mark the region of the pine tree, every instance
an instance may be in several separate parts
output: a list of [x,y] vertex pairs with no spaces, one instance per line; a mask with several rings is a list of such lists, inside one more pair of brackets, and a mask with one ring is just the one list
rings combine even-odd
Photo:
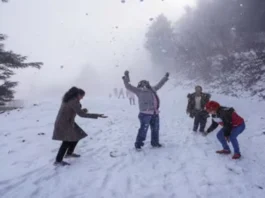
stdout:
[[[24,62],[28,59],[27,58],[26,56],[22,56],[13,52],[14,51],[5,51],[3,42],[6,38],[6,36],[2,34],[0,34],[0,105],[4,105],[7,102],[11,101],[14,97],[14,92],[13,88],[17,86],[18,82],[10,81],[10,77],[15,74],[13,70],[14,69],[32,67],[40,69],[43,64],[44,63],[38,62],[29,62],[31,63]],[[2,0],[2,2],[7,2],[7,0]]]
[[174,44],[172,39],[173,31],[171,26],[171,22],[162,14],[161,14],[153,21],[146,34],[146,41],[145,46],[147,50],[151,52],[152,58],[156,61],[161,62],[166,61],[162,58],[171,57],[172,57],[172,55],[175,51]]

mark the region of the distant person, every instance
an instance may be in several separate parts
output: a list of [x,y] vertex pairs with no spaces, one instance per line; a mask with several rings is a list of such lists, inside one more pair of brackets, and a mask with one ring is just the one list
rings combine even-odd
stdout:
[[237,114],[234,109],[235,108],[229,108],[220,106],[220,104],[214,101],[211,101],[206,104],[206,109],[208,113],[212,115],[212,123],[211,125],[206,132],[207,132],[207,134],[213,131],[220,125],[222,126],[221,130],[217,133],[217,137],[219,141],[222,145],[223,149],[221,150],[216,151],[216,153],[221,154],[229,154],[232,152],[231,151],[227,143],[231,141],[232,145],[234,149],[234,154],[232,158],[233,159],[239,159],[241,156],[240,150],[237,138],[238,135],[242,133],[245,129],[245,124],[244,119]]
[[114,88],[114,95],[117,99],[118,97],[118,89],[116,88]]
[[128,90],[127,89],[126,94],[129,100],[130,105],[135,105],[135,94]]
[[124,100],[125,99],[125,95],[123,89],[124,88],[121,88],[119,94],[118,98],[121,98],[121,96]]
[[154,147],[160,148],[162,146],[159,141],[159,114],[160,100],[157,94],[157,91],[168,81],[169,73],[166,73],[166,74],[161,80],[158,84],[152,87],[147,80],[143,80],[139,82],[137,87],[135,87],[129,83],[129,79],[130,79],[128,70],[127,72],[126,70],[123,77],[124,84],[126,88],[127,89],[135,94],[138,98],[139,104],[139,108],[140,112],[138,117],[140,121],[140,126],[136,140],[135,145],[136,150],[140,150],[144,146],[144,142],[146,138],[147,132],[150,125],[151,129],[151,145]]
[[62,103],[56,119],[52,139],[62,141],[61,146],[56,157],[55,165],[71,165],[63,160],[63,157],[74,157],[76,158],[81,156],[73,152],[79,140],[84,139],[87,135],[75,122],[76,115],[85,118],[91,118],[95,119],[100,118],[106,118],[105,114],[94,114],[88,113],[87,109],[81,109],[80,100],[84,97],[85,93],[83,90],[76,87],[72,87],[71,89],[66,92],[62,100]]
[[204,133],[207,121],[207,119],[209,116],[207,112],[204,108],[205,108],[205,106],[210,99],[211,95],[207,93],[203,93],[202,91],[202,87],[200,86],[196,86],[195,89],[195,93],[189,94],[188,94],[187,98],[188,96],[187,114],[192,118],[194,118],[193,131],[196,132],[197,132],[198,128],[201,133]]

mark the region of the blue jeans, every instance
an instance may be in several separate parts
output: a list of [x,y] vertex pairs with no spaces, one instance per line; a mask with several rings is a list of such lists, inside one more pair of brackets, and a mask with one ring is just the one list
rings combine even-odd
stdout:
[[[234,153],[240,154],[240,152],[239,145],[237,140],[237,136],[242,133],[245,129],[245,123],[242,124],[238,126],[233,128],[231,132],[230,137],[229,136],[232,145],[234,149]],[[222,144],[223,148],[223,149],[231,151],[230,150],[230,149],[224,136],[224,132],[223,128],[217,133],[217,137],[221,144]]]
[[140,113],[138,117],[140,121],[140,127],[138,131],[138,134],[136,139],[135,146],[140,146],[141,148],[144,144],[149,126],[150,126],[151,130],[151,145],[155,146],[155,145],[159,144],[159,115],[157,114],[150,115],[148,114]]

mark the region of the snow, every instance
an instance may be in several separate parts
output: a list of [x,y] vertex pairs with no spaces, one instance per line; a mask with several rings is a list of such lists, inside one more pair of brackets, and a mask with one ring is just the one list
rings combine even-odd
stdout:
[[[205,137],[191,132],[192,121],[185,113],[187,91],[180,88],[174,88],[168,83],[159,93],[161,100],[161,125],[160,138],[165,147],[160,149],[151,149],[150,144],[150,131],[143,152],[136,152],[133,147],[139,123],[137,117],[138,110],[136,106],[130,106],[128,100],[122,100],[103,98],[91,98],[87,96],[82,103],[91,112],[104,113],[110,117],[106,119],[95,120],[78,118],[77,121],[89,135],[77,145],[76,152],[82,154],[81,159],[65,159],[72,164],[68,167],[54,167],[53,164],[60,142],[51,140],[54,122],[60,103],[59,99],[49,99],[41,102],[37,105],[29,104],[22,110],[0,115],[1,122],[0,135],[1,139],[0,146],[0,159],[1,163],[0,176],[0,196],[6,198],[13,198],[17,197],[24,198],[34,197],[53,198],[127,198],[177,198],[181,197],[190,198],[232,198],[236,197],[245,198],[255,198],[264,197],[265,179],[265,165],[264,144],[265,136],[264,117],[265,107],[264,102],[253,101],[246,99],[240,99],[213,94],[213,99],[220,101],[223,105],[232,106],[245,118],[247,127],[245,131],[239,136],[239,141],[243,158],[237,161],[231,159],[231,155],[227,156],[220,156],[215,154],[215,150],[220,149],[220,145],[216,138],[216,131]],[[117,157],[109,157],[112,151],[118,153]],[[44,132],[44,135],[37,135]]]

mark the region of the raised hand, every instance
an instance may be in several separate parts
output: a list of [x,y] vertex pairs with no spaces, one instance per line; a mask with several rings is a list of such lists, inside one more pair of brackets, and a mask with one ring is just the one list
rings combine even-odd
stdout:
[[130,82],[129,71],[127,69],[124,73],[125,77],[128,81],[129,82]]
[[167,77],[169,77],[169,72],[168,72],[164,75]]

